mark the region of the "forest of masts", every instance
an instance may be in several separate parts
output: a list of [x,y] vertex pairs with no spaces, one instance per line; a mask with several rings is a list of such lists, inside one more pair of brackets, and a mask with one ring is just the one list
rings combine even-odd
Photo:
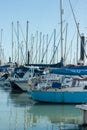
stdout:
[[63,46],[61,50],[61,42],[60,31],[58,35],[56,29],[54,29],[50,36],[48,34],[44,34],[41,32],[36,31],[36,33],[30,35],[29,29],[29,23],[27,20],[26,27],[26,31],[25,35],[20,24],[18,20],[17,22],[17,28],[15,28],[13,21],[12,24],[12,53],[11,60],[13,63],[16,62],[19,64],[50,64],[54,64],[60,62],[61,58],[61,51],[62,49],[63,57],[65,63],[66,65],[68,61],[69,64],[73,63],[74,64],[76,63],[78,59],[77,54],[79,53],[75,53],[78,51],[77,45],[76,47],[77,48],[72,51],[73,47],[73,37],[70,44],[69,42],[68,46],[67,44],[67,30],[68,24],[66,24],[66,26],[63,31],[63,37],[66,37],[64,38],[63,39]]
[[[78,53],[79,48],[78,45],[77,47],[79,39],[76,40],[77,42],[75,49],[73,50],[73,43],[74,35],[70,43],[67,44],[67,32],[68,24],[66,24],[65,28],[63,30],[63,45],[62,50],[61,48],[61,41],[60,30],[58,34],[57,33],[56,29],[54,29],[50,35],[50,37],[48,34],[44,34],[41,32],[36,31],[35,34],[30,34],[29,29],[29,21],[26,22],[26,30],[25,34],[24,32],[19,22],[20,21],[17,21],[17,25],[15,28],[13,21],[12,24],[12,28],[11,35],[12,39],[11,44],[12,42],[11,53],[11,62],[14,63],[16,62],[17,63],[20,65],[27,64],[54,64],[60,62],[61,59],[61,49],[63,54],[64,64],[76,64],[79,58]],[[0,43],[0,58],[4,57],[3,50],[1,46],[2,46]],[[1,31],[1,41],[2,39],[2,29]],[[78,39],[78,36],[77,37]]]

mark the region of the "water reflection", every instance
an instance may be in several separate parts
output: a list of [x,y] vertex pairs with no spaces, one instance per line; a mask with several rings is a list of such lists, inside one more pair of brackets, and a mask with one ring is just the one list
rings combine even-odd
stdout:
[[80,120],[81,122],[82,114],[81,116],[81,111],[76,108],[75,109],[75,105],[51,105],[43,104],[41,105],[34,105],[30,108],[28,112],[31,113],[32,113],[33,117],[34,116],[42,117],[40,116],[44,117],[43,116],[48,118],[50,121],[54,123],[55,122],[61,121],[59,122],[63,121],[75,123],[76,122],[77,124]]
[[75,109],[75,105],[49,105],[45,104],[43,105],[33,105],[28,111],[29,115],[31,112],[32,119],[32,123],[37,124],[39,123],[37,122],[41,123],[43,120],[45,123],[46,124],[50,124],[51,128],[52,127],[54,126],[54,130],[56,126],[59,130],[60,128],[63,129],[70,129],[71,126],[72,129],[76,128],[74,129],[78,129],[78,123],[79,125],[82,121],[82,115],[81,111],[76,108]]
[[18,93],[14,92],[16,93],[11,92],[10,94],[9,92],[9,103],[14,105],[16,107],[22,107],[29,106],[33,104],[34,104],[34,102],[27,93]]
[[31,99],[27,93],[12,93],[8,88],[8,90],[1,87],[0,88],[0,129],[3,130],[40,130],[38,129],[47,130],[86,130],[87,128],[79,126],[82,122],[82,112],[73,105],[65,105],[41,104],[35,104],[35,102]]

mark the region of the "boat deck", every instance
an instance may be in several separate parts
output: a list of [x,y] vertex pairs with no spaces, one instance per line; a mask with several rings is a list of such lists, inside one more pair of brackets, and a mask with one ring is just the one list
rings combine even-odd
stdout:
[[66,92],[64,91],[70,91],[68,92],[72,91],[70,92],[76,92],[74,91],[79,92],[77,91],[81,92],[79,91],[84,92],[85,91],[86,93],[87,89],[83,88],[85,87],[81,87],[77,86],[79,87],[63,87],[59,89],[60,88],[50,88],[46,90],[49,91],[56,91],[61,92],[62,91]]

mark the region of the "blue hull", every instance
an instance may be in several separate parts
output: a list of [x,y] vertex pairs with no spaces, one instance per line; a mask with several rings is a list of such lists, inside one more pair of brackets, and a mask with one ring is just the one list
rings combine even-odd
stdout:
[[81,92],[76,92],[78,91],[74,92],[70,92],[66,91],[67,92],[60,92],[62,91],[58,92],[46,91],[32,91],[31,94],[33,100],[36,100],[42,102],[57,103],[87,103],[87,91]]

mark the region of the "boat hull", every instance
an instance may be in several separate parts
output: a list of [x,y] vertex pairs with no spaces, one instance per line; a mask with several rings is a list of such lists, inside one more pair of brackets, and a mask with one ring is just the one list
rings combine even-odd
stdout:
[[68,104],[75,103],[87,103],[87,91],[82,92],[84,91],[77,92],[79,91],[72,91],[74,92],[70,91],[71,92],[65,91],[67,92],[61,91],[60,92],[56,91],[58,92],[54,91],[56,92],[50,91],[32,91],[31,94],[32,99],[35,100],[42,102],[57,103],[64,103],[62,104],[66,103],[70,103]]
[[23,92],[23,91],[17,84],[16,85],[14,81],[10,81],[11,87],[11,89],[14,93],[15,91],[19,92]]
[[24,91],[27,91],[29,86],[28,83],[28,81],[24,80],[20,80],[18,81],[14,81],[14,82],[18,87]]

